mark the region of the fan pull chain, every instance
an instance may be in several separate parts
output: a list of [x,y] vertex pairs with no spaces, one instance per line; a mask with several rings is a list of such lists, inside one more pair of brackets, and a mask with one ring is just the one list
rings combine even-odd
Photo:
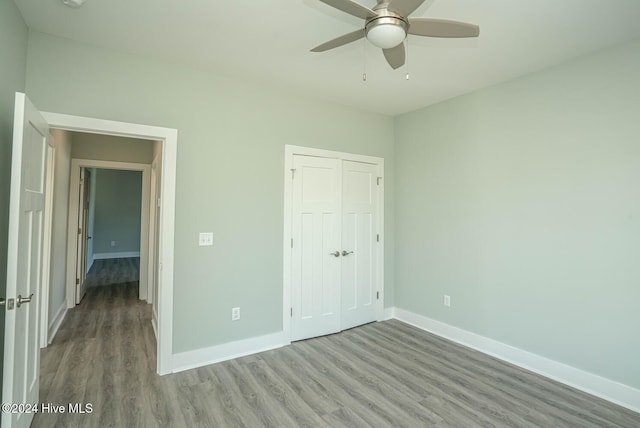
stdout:
[[366,70],[367,66],[366,57],[366,53],[367,43],[366,38],[363,38],[363,73],[362,78],[363,82],[366,82],[367,80],[367,74]]
[[410,76],[410,69],[409,64],[410,66],[409,58],[410,60],[409,49],[409,39],[407,36],[406,41],[406,75],[405,77],[407,81],[409,80]]

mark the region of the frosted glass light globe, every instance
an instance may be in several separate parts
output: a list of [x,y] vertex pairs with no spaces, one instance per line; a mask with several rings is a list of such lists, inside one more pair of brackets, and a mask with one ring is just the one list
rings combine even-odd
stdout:
[[366,37],[372,44],[380,48],[385,49],[393,48],[403,42],[406,37],[405,29],[402,26],[394,24],[381,24],[379,25],[375,25],[368,29]]

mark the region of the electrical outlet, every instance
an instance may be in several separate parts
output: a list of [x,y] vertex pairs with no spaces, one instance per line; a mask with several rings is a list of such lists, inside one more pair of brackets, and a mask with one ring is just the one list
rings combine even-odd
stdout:
[[212,246],[213,244],[213,233],[209,232],[205,233],[200,233],[199,236],[199,246]]
[[110,245],[112,246],[110,247],[115,247],[116,243],[116,241],[111,241]]
[[444,306],[449,307],[451,306],[451,299],[449,295],[444,295]]
[[235,307],[233,308],[232,309],[232,321],[235,321],[240,319],[240,309],[239,307]]

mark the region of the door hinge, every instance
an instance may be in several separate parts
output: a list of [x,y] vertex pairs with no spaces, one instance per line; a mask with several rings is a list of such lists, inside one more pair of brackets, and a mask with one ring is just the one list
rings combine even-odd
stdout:
[[291,171],[292,175],[292,179],[294,179],[295,175],[296,169],[293,169],[292,167]]
[[380,236],[378,233],[376,236],[376,242],[380,242]]
[[76,285],[79,285],[80,281],[79,278],[76,278]]
[[78,234],[79,236],[82,232],[82,229],[80,228],[78,228]]
[[161,205],[161,199],[159,198],[157,198],[157,207],[159,208]]
[[291,306],[290,311],[290,316],[293,317],[293,309]]
[[293,248],[293,238],[291,238],[291,248]]
[[378,187],[380,184],[380,180],[381,182],[382,177],[377,177],[377,183]]
[[379,300],[379,292],[380,291],[376,292],[376,299]]

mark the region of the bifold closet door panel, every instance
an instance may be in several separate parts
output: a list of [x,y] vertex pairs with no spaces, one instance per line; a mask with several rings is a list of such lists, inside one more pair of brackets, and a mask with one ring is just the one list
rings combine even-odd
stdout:
[[292,341],[333,333],[340,330],[341,309],[340,305],[341,223],[341,160],[295,155],[294,160],[294,170],[292,192],[292,236],[293,240],[292,257]]
[[343,161],[342,176],[342,227],[341,304],[342,308],[341,325],[342,330],[376,320],[376,245],[378,197],[377,180],[377,165],[350,161]]

